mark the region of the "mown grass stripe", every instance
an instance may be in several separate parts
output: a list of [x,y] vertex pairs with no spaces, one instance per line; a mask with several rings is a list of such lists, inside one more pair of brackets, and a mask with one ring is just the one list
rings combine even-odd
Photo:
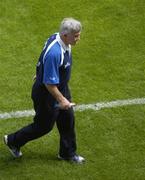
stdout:
[[[97,110],[95,111],[105,108],[111,108],[123,106],[132,105],[136,105],[145,104],[145,98],[138,98],[134,99],[119,100],[108,102],[103,102],[92,104],[86,104],[78,105],[73,109],[76,111],[84,111],[89,109],[93,110]],[[22,111],[14,111],[2,113],[0,115],[0,119],[5,119],[16,118],[25,117],[34,116],[35,113],[34,110],[24,110]]]

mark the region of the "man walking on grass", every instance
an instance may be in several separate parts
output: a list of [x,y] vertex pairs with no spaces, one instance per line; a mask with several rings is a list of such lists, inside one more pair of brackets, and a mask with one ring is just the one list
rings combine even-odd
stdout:
[[58,159],[71,161],[76,163],[80,163],[84,162],[84,158],[76,154],[76,143],[75,124],[75,120],[73,108],[74,104],[71,100],[71,96],[68,84],[70,78],[71,72],[72,61],[71,50],[71,45],[75,45],[79,40],[82,27],[80,22],[72,18],[66,18],[61,22],[59,34],[58,32],[49,37],[40,55],[36,71],[36,79],[32,88],[32,98],[34,106],[35,114],[33,122],[25,127],[19,130],[14,133],[4,136],[4,141],[7,146],[14,157],[21,157],[22,155],[20,148],[28,142],[32,140],[36,139],[50,132],[53,128],[55,121],[59,130],[60,138],[60,145]]

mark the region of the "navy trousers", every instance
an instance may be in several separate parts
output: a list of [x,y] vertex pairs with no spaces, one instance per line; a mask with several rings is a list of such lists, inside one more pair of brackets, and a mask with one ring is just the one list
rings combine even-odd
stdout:
[[[43,91],[39,90],[39,93],[36,91],[35,87],[33,87],[32,96],[34,107],[36,113],[33,120],[33,123],[30,124],[17,131],[14,133],[8,135],[8,141],[9,145],[14,145],[12,146],[20,147],[24,145],[28,142],[32,140],[36,139],[48,133],[52,130],[55,123],[56,121],[57,126],[60,136],[60,145],[59,152],[60,156],[65,157],[69,157],[74,155],[76,151],[76,145],[75,124],[75,120],[73,108],[71,108],[67,110],[62,110],[58,108],[52,108],[49,103],[48,100],[45,95],[40,94],[40,91],[42,94]],[[69,90],[68,92],[67,92],[69,95]]]

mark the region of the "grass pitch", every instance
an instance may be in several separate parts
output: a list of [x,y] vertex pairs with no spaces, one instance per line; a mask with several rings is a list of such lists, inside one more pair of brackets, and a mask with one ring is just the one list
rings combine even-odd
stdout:
[[[28,109],[32,109],[31,93],[32,79],[35,72],[35,68],[40,52],[47,37],[53,33],[58,31],[60,21],[65,17],[73,17],[80,20],[83,25],[81,40],[77,46],[73,48],[73,65],[72,78],[70,84],[74,101],[79,104],[83,104],[114,100],[119,99],[129,99],[145,97],[145,59],[144,46],[145,38],[144,34],[145,30],[145,5],[144,0],[87,0],[69,1],[63,0],[50,2],[46,0],[41,1],[39,0],[0,0],[0,70],[1,74],[0,79],[0,113],[5,112]],[[28,144],[22,148],[24,156],[20,159],[14,161],[1,140],[0,145],[0,180],[13,179],[11,180],[20,179],[24,180],[39,179],[49,180],[53,179],[84,180],[144,180],[145,174],[145,105],[130,106],[108,109],[103,109],[99,111],[92,111],[76,112],[76,126],[77,132],[78,152],[86,158],[86,163],[80,166],[56,160],[59,140],[56,127],[50,134]],[[2,140],[4,133],[12,132],[32,121],[32,117],[16,119],[0,120],[0,136]]]

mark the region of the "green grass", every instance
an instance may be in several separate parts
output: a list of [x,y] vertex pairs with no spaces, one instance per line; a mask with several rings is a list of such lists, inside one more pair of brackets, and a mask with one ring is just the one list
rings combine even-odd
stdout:
[[[76,165],[65,162],[58,161],[56,157],[58,149],[58,133],[55,127],[53,132],[46,136],[35,141],[31,142],[24,147],[22,149],[24,155],[22,159],[14,160],[4,146],[5,145],[1,145],[1,168],[0,173],[4,180],[10,177],[14,179],[35,179],[82,179],[117,180],[136,179],[143,180],[145,173],[145,166],[144,162],[145,150],[144,131],[145,124],[144,117],[145,113],[144,110],[145,106],[132,106],[122,108],[101,110],[96,112],[92,111],[78,112],[76,114],[77,118],[78,144],[79,144],[78,151],[82,153],[87,159],[86,163],[82,165]],[[5,120],[0,122],[0,127],[6,131],[9,132],[13,131],[25,124],[30,122],[30,119],[22,119],[16,120]]]
[[[60,21],[65,17],[74,17],[82,22],[83,28],[81,40],[77,46],[73,48],[73,67],[72,78],[70,83],[74,101],[79,104],[83,104],[121,99],[145,97],[145,59],[144,46],[145,38],[144,34],[145,30],[145,4],[144,0],[89,0],[68,1],[64,0],[50,2],[46,0],[41,1],[39,0],[0,0],[0,74],[0,113],[11,111],[28,109],[32,109],[31,93],[32,79],[35,72],[35,66],[41,50],[45,41],[49,35],[58,31]],[[76,124],[77,132],[78,152],[86,158],[87,162],[81,166],[59,161],[56,158],[58,150],[59,139],[56,128],[48,135],[29,143],[22,148],[24,157],[18,160],[13,159],[2,142],[0,142],[0,180],[13,179],[37,179],[46,179],[93,180],[144,180],[145,174],[145,115],[145,106],[143,105],[107,109],[103,109],[99,111],[92,111],[76,112]],[[5,133],[10,133],[32,122],[32,117],[16,119],[0,120],[0,134],[1,140]]]

